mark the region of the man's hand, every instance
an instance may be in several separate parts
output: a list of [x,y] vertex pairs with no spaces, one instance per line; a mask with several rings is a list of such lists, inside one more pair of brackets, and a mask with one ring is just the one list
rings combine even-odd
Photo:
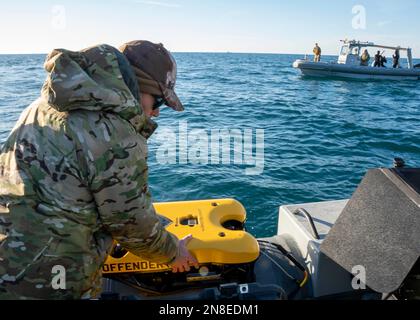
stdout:
[[195,257],[193,257],[187,248],[187,245],[192,238],[192,234],[180,240],[179,243],[178,254],[174,262],[171,264],[172,270],[174,273],[181,272],[189,272],[190,270],[190,266],[195,266],[193,267],[198,268],[199,266],[198,262]]

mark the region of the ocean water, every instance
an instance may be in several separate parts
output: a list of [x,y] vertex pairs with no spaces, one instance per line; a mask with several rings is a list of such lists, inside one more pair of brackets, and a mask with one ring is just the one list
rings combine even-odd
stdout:
[[[177,53],[179,78],[177,84],[177,90],[186,108],[185,113],[176,113],[164,108],[158,120],[160,134],[165,130],[169,129],[177,133],[180,123],[187,123],[189,130],[199,129],[209,133],[219,129],[238,130],[244,134],[248,128],[253,133],[254,143],[257,136],[257,129],[264,130],[264,171],[258,175],[247,175],[245,169],[253,166],[232,163],[228,164],[177,163],[163,164],[157,156],[162,147],[162,141],[156,137],[150,139],[150,184],[155,201],[176,201],[233,197],[243,203],[248,213],[248,230],[256,236],[270,236],[276,232],[278,209],[280,205],[349,198],[368,169],[392,166],[393,157],[403,157],[409,166],[420,166],[420,108],[419,104],[420,82],[361,81],[303,78],[291,66],[294,60],[302,56],[291,55],[182,53]],[[22,110],[37,98],[46,75],[42,66],[45,55],[0,55],[0,145],[4,142]],[[193,141],[188,141],[188,145],[194,145]]]

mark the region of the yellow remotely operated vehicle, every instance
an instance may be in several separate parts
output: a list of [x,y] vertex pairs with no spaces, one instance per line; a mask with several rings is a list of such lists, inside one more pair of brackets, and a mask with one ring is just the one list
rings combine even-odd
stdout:
[[399,159],[395,168],[370,170],[350,200],[345,200],[282,206],[279,211],[278,235],[264,239],[256,239],[245,230],[246,210],[237,200],[228,199],[154,204],[167,230],[181,238],[192,233],[193,238],[188,247],[199,262],[200,267],[184,273],[172,273],[170,267],[143,260],[116,244],[103,267],[104,283],[103,299],[228,300],[333,299],[358,299],[369,300],[392,299],[420,299],[420,188],[420,169],[405,168]]

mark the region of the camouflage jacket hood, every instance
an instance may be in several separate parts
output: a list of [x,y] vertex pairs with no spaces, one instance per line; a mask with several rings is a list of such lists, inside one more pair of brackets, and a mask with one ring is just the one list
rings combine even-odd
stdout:
[[42,89],[42,95],[50,106],[61,112],[66,112],[76,110],[83,110],[107,112],[115,113],[132,124],[138,132],[148,139],[157,128],[157,124],[144,115],[139,103],[139,88],[134,72],[125,56],[112,46],[106,45],[99,45],[81,51],[75,52],[63,49],[55,49],[48,56],[44,65],[45,69],[49,74]]

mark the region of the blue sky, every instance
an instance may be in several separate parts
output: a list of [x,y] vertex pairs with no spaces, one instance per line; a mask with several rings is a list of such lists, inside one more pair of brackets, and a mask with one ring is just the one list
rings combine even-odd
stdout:
[[[420,57],[420,20],[418,16],[420,9],[420,0],[359,0],[301,0],[297,1],[267,0],[111,0],[104,1],[94,0],[68,0],[42,1],[16,0],[1,3],[0,26],[1,34],[0,53],[45,53],[56,47],[62,47],[73,50],[79,49],[99,43],[106,43],[117,46],[123,42],[135,39],[146,39],[156,42],[162,42],[169,50],[177,52],[228,52],[295,53],[303,54],[311,52],[314,42],[319,42],[325,54],[338,54],[339,40],[345,38],[379,42],[392,45],[412,46],[415,56]],[[357,14],[353,14],[352,10],[355,5],[362,5],[366,11],[366,27],[361,29],[354,29],[352,25]]]

